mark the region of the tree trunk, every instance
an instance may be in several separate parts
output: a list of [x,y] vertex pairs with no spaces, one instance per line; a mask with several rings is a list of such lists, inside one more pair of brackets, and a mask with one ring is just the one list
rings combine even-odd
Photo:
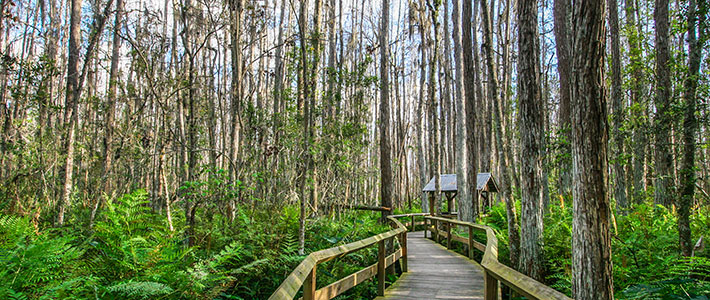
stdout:
[[[381,198],[381,206],[384,207],[392,208],[392,188],[393,190],[390,139],[390,124],[389,76],[389,0],[382,0],[382,16],[380,32],[380,74],[381,78],[380,87],[380,159],[381,184],[380,188]],[[386,216],[390,215],[392,211],[382,211],[382,221],[385,221]]]
[[78,112],[76,112],[78,105],[77,99],[74,95],[77,91],[79,75],[79,59],[81,44],[81,0],[72,0],[71,5],[70,26],[67,67],[66,96],[65,124],[64,142],[63,151],[65,156],[64,171],[64,182],[60,201],[57,208],[57,225],[62,226],[64,222],[64,217],[66,208],[69,204],[72,190],[74,141],[74,136],[75,128],[78,118]]
[[646,114],[643,89],[644,86],[642,54],[640,39],[640,33],[637,29],[636,12],[638,8],[634,6],[634,1],[625,1],[627,29],[630,34],[628,38],[629,46],[630,50],[629,55],[631,79],[631,92],[633,133],[632,135],[633,147],[633,195],[632,200],[637,204],[641,203],[645,198],[646,182],[646,149],[648,141],[647,138]]
[[478,162],[475,135],[476,123],[477,117],[475,91],[473,48],[472,35],[472,27],[471,23],[472,17],[472,1],[463,1],[462,8],[462,37],[464,88],[466,119],[466,144],[468,160],[468,170],[466,178],[469,182],[461,183],[468,186],[471,200],[463,199],[471,208],[471,212],[470,219],[465,219],[464,221],[474,222],[479,216],[478,205],[477,178],[478,168],[477,164]]
[[102,197],[111,195],[111,184],[110,175],[112,170],[113,156],[113,133],[115,124],[115,113],[118,83],[118,67],[121,43],[120,33],[122,26],[122,21],[124,5],[124,0],[117,0],[116,5],[116,12],[112,45],[111,61],[109,75],[109,85],[106,105],[105,120],[104,153],[104,166],[102,174],[103,188],[103,192],[95,201],[94,206],[91,212],[89,227],[91,228],[95,219],[96,213],[102,202]]
[[598,300],[613,299],[613,283],[611,253],[611,237],[609,229],[610,215],[610,208],[608,196],[607,151],[608,134],[605,91],[604,64],[605,48],[604,1],[584,1],[573,6],[573,54],[572,65],[573,73],[571,79],[572,128],[573,186],[574,209],[572,246],[573,297],[578,300]]
[[519,39],[519,60],[518,64],[519,76],[518,80],[519,84],[521,151],[521,202],[522,206],[521,217],[521,244],[519,265],[523,273],[539,281],[543,281],[543,262],[542,251],[543,215],[542,156],[541,158],[544,137],[542,103],[539,74],[539,44],[536,0],[518,0]]
[[[461,5],[459,0],[453,0],[453,11],[452,15],[453,27],[454,53],[455,72],[456,122],[456,166],[458,193],[457,199],[458,215],[459,220],[472,220],[471,213],[471,206],[466,203],[470,198],[467,169],[469,167],[466,143],[467,132],[466,129],[466,102],[464,88],[464,72],[461,34],[462,28],[461,12],[460,11]],[[470,25],[470,21],[464,25]]]
[[66,108],[65,113],[64,153],[65,155],[63,186],[61,199],[57,207],[57,225],[62,226],[64,222],[64,217],[66,209],[69,204],[73,186],[74,148],[75,133],[79,118],[78,105],[83,87],[83,83],[89,70],[90,62],[103,31],[106,19],[111,11],[112,0],[108,1],[103,11],[94,17],[91,27],[91,31],[83,65],[82,70],[79,72],[78,62],[81,45],[81,0],[72,0],[71,7],[69,44],[69,56],[67,66]]
[[428,88],[429,106],[429,112],[432,123],[430,123],[430,137],[433,141],[432,146],[433,158],[430,163],[435,181],[435,192],[434,197],[435,211],[429,212],[433,214],[438,213],[441,202],[441,168],[442,164],[441,141],[441,133],[439,113],[441,111],[435,90],[437,86],[436,79],[438,64],[438,59],[439,27],[438,16],[439,8],[438,4],[434,4],[434,6],[430,6],[433,29],[434,42],[432,46],[432,51],[431,60],[429,66],[429,84]]
[[656,63],[656,89],[655,102],[657,114],[655,119],[656,123],[655,162],[655,166],[654,203],[662,205],[670,208],[674,192],[672,190],[674,180],[672,171],[673,163],[673,158],[670,151],[671,118],[669,110],[671,103],[671,90],[672,86],[670,77],[669,14],[669,0],[655,0],[654,20],[656,31],[655,43]]
[[[481,172],[490,172],[492,147],[492,132],[491,119],[493,102],[497,101],[498,87],[497,68],[494,57],[493,46],[493,31],[492,16],[495,3],[491,1],[491,7],[488,6],[488,1],[481,0],[481,13],[483,28],[483,42],[482,46],[485,57],[485,68],[487,72],[486,84],[486,97],[480,96],[482,106],[479,109],[481,113],[479,121],[480,129],[481,133],[479,143],[481,151],[479,160],[480,160],[479,168]],[[476,69],[483,69],[483,65],[481,67]],[[477,38],[474,32],[474,38]],[[473,54],[476,55],[475,49]]]
[[691,238],[691,231],[689,218],[694,196],[696,182],[695,159],[695,145],[698,123],[696,116],[697,97],[696,93],[700,76],[699,71],[703,46],[705,39],[703,25],[707,16],[702,13],[697,14],[698,6],[696,0],[690,0],[688,10],[688,29],[687,33],[688,49],[688,71],[684,83],[685,88],[683,97],[685,104],[682,142],[683,140],[681,167],[681,193],[678,208],[678,226],[680,245],[683,256],[691,256],[693,245]]
[[[243,71],[241,41],[241,18],[244,8],[245,0],[229,0],[231,19],[230,23],[231,43],[231,53],[232,77],[230,90],[231,100],[231,132],[230,136],[229,171],[230,182],[236,185],[237,177],[237,171],[240,151],[241,139],[241,125],[242,77]],[[236,206],[235,199],[229,199],[228,210],[229,219],[233,222],[236,216]]]
[[[571,45],[569,24],[571,21],[570,17],[572,7],[569,0],[555,0],[553,12],[554,16],[554,30],[557,60],[557,66],[559,77],[559,125],[561,134],[568,142],[570,139],[570,92],[569,82],[571,74],[570,66],[571,52]],[[570,166],[569,162],[561,159],[561,163],[557,166],[560,168],[560,194],[566,196],[571,194],[571,179]],[[569,144],[565,143],[561,151],[566,152],[570,151]]]
[[[421,37],[420,44],[421,58],[420,63],[419,102],[417,105],[417,122],[417,131],[418,141],[417,154],[419,165],[420,183],[421,181],[420,191],[422,190],[429,180],[427,166],[427,162],[425,157],[426,148],[424,126],[426,118],[424,117],[425,98],[424,89],[426,81],[426,68],[427,54],[426,49],[427,39],[425,29],[425,24],[421,24],[419,27],[420,39]],[[427,193],[421,191],[421,204],[423,213],[429,212]]]
[[608,18],[611,40],[611,83],[612,117],[613,126],[612,130],[613,138],[612,156],[614,180],[614,197],[616,201],[617,208],[620,212],[625,213],[629,206],[627,194],[627,184],[625,167],[626,163],[623,157],[625,145],[625,133],[623,129],[623,124],[625,117],[625,113],[622,89],[621,64],[620,45],[618,9],[617,0],[608,0],[609,18]]
[[310,150],[310,123],[308,119],[309,114],[309,105],[307,102],[307,90],[306,85],[308,65],[307,58],[307,50],[308,45],[306,40],[308,0],[305,0],[301,2],[299,21],[299,25],[300,61],[298,78],[299,90],[298,97],[302,107],[302,122],[303,130],[302,151],[303,155],[301,163],[299,178],[300,194],[299,241],[299,255],[305,255],[305,228],[307,204],[307,197],[308,193],[307,180],[310,160],[308,159],[309,155],[307,154]]

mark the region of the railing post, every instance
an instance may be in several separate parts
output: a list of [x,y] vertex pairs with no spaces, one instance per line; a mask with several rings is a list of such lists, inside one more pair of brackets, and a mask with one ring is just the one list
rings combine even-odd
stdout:
[[407,233],[406,231],[401,234],[401,237],[400,244],[402,251],[401,262],[402,272],[408,272],[408,268],[407,253],[408,249],[407,248]]
[[315,299],[316,283],[316,271],[317,265],[313,267],[313,268],[309,274],[306,278],[303,285],[304,294],[303,295],[303,300],[311,300]]
[[491,275],[489,271],[485,271],[484,280],[484,300],[498,300],[499,288],[499,284],[498,280]]
[[411,216],[412,226],[411,231],[414,232],[416,228],[415,217],[414,215]]
[[473,227],[469,225],[468,228],[468,234],[469,232],[468,241],[468,255],[470,259],[473,259],[474,257],[474,244],[473,231]]
[[[393,236],[385,240],[388,241],[384,244],[386,245],[385,257],[390,254],[394,252],[394,245],[395,237]],[[395,266],[394,261],[392,264],[386,267],[386,274],[389,274],[394,275],[395,273]]]
[[451,243],[452,237],[451,230],[452,224],[450,223],[446,223],[447,231],[447,248],[451,248]]
[[384,296],[385,284],[385,240],[378,241],[378,256],[377,273],[378,283],[377,290],[379,296]]
[[424,238],[426,238],[427,234],[428,231],[429,233],[429,218],[428,220],[425,216],[424,219]]
[[433,219],[434,229],[433,237],[434,241],[438,243],[439,241],[439,234],[438,225],[439,221],[435,219]]

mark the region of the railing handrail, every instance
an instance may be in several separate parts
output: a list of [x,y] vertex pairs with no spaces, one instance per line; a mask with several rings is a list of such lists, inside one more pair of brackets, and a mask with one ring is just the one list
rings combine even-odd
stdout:
[[[308,276],[315,276],[315,270],[317,265],[376,244],[401,234],[406,234],[407,228],[396,218],[405,217],[428,216],[428,213],[418,213],[414,214],[393,215],[387,217],[389,221],[393,222],[395,228],[384,233],[378,234],[367,238],[343,245],[330,248],[310,253],[289,275],[274,292],[268,299],[271,300],[293,299],[301,288],[309,281]],[[406,256],[406,250],[402,256]],[[314,282],[311,288],[315,288]],[[364,272],[372,266],[363,270]]]
[[[431,216],[426,216],[425,219],[469,227],[469,247],[473,247],[473,230],[486,233],[487,240],[483,257],[480,265],[484,268],[485,274],[485,299],[497,299],[498,290],[498,283],[490,281],[500,281],[520,294],[529,299],[536,299],[543,300],[548,299],[573,300],[564,294],[533,279],[503,264],[498,261],[498,241],[492,228],[484,225],[461,221]],[[447,230],[447,236],[449,246],[453,235]],[[437,235],[439,235],[437,226],[434,224]]]

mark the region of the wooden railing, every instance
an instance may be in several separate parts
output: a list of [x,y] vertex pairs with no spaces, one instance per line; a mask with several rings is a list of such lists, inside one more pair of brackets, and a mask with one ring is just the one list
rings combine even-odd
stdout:
[[[484,300],[498,300],[500,287],[499,282],[503,283],[519,294],[531,300],[561,299],[568,300],[572,300],[565,295],[499,262],[498,261],[498,242],[494,232],[490,227],[473,223],[437,217],[427,216],[424,223],[429,222],[432,226],[425,225],[425,236],[427,230],[432,231],[432,238],[439,243],[441,237],[446,238],[447,249],[451,247],[451,241],[457,241],[468,245],[468,255],[473,260],[474,248],[484,252],[481,264],[484,270]],[[468,237],[459,236],[451,233],[453,225],[462,226],[468,228]],[[474,240],[474,232],[485,232],[487,241],[485,245]],[[446,224],[444,231],[439,229],[439,224]]]
[[[402,272],[407,272],[407,246],[406,241],[407,227],[397,219],[411,217],[411,224],[412,231],[416,225],[415,216],[426,216],[430,214],[414,214],[394,215],[388,217],[394,228],[390,231],[348,244],[314,252],[307,256],[282,283],[270,297],[269,300],[292,300],[303,286],[303,300],[324,300],[334,298],[353,287],[377,275],[378,289],[378,295],[384,295],[385,285],[385,269],[400,260]],[[317,265],[335,259],[371,246],[378,245],[378,262],[320,289],[316,289],[316,283]],[[394,237],[399,240],[400,248],[387,256],[385,250],[385,242],[389,241],[392,246]]]

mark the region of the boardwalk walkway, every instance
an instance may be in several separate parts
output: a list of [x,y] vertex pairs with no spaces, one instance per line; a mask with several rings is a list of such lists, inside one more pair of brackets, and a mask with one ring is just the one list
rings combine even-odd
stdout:
[[408,251],[408,272],[403,274],[394,284],[385,291],[385,296],[376,298],[376,300],[411,299],[415,300],[434,299],[483,299],[484,280],[482,267],[474,262],[463,256],[448,250],[444,247],[424,237],[423,231],[409,233],[407,237]]

